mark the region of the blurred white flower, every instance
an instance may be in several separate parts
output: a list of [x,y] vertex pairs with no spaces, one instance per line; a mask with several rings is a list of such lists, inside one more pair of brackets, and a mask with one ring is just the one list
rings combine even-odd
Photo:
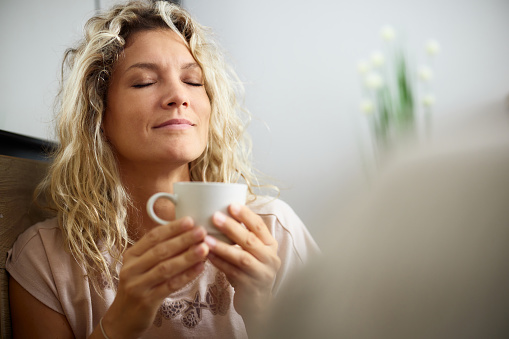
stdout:
[[421,80],[426,82],[432,79],[433,77],[433,73],[432,69],[427,66],[421,66],[419,70],[419,77]]
[[375,72],[372,72],[368,74],[365,79],[365,84],[367,88],[371,89],[376,90],[383,86],[383,79],[379,74]]
[[433,56],[439,53],[440,51],[440,45],[436,40],[430,39],[426,44],[425,48],[428,55]]
[[372,114],[374,111],[374,105],[371,99],[365,99],[361,101],[360,108],[361,111],[366,114]]
[[434,105],[435,103],[435,96],[432,94],[427,94],[423,97],[422,102],[422,104],[426,107],[430,107]]
[[376,51],[372,53],[371,58],[372,63],[375,67],[379,67],[383,65],[385,61],[385,58],[382,52],[378,51]]
[[363,60],[362,60],[357,63],[357,69],[360,74],[366,74],[370,69],[369,63],[367,61]]
[[386,25],[382,27],[380,33],[381,36],[384,41],[393,41],[396,35],[395,30],[392,26],[388,25]]

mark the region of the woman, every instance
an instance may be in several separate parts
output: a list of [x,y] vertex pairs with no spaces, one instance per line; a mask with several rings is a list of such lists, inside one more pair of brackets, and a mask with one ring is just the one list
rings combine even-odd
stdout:
[[[205,30],[177,6],[162,2],[153,3],[131,2],[94,17],[87,22],[85,40],[65,55],[69,70],[63,82],[58,126],[60,146],[48,175],[41,186],[57,216],[34,226],[21,235],[9,253],[7,265],[10,275],[10,297],[13,328],[16,337],[138,338],[177,337],[245,337],[252,332],[270,301],[292,269],[299,267],[310,254],[317,252],[316,244],[293,211],[279,200],[256,197],[253,192],[256,181],[248,160],[248,149],[238,111],[233,73],[229,72],[220,54]],[[172,222],[158,227],[146,214],[144,206],[151,195],[160,191],[171,191],[173,182],[186,181],[235,182],[242,178],[247,183],[254,200],[246,206],[230,206],[228,215],[216,213],[213,224],[238,244],[233,246],[210,237],[202,227],[195,227],[190,217],[175,220],[173,205],[161,200],[155,206],[157,215]]]

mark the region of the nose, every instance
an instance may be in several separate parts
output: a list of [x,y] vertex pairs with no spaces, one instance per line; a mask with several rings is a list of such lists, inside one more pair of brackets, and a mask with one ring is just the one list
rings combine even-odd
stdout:
[[187,108],[189,105],[189,99],[184,85],[179,81],[175,81],[167,86],[165,95],[162,101],[163,108],[176,108],[183,107]]

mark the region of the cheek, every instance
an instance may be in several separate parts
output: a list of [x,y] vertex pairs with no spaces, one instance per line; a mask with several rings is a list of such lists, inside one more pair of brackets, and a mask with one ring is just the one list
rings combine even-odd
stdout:
[[204,129],[203,133],[206,140],[207,142],[208,140],[208,139],[210,127],[211,111],[211,107],[209,103],[204,111],[205,112],[206,112],[203,117],[203,123]]
[[109,140],[111,136],[110,133],[110,128],[111,124],[110,119],[110,113],[107,111],[104,112],[104,113],[102,122],[101,127],[103,131],[104,136]]
[[205,119],[208,124],[210,121],[210,120],[212,112],[212,104],[207,94],[205,94],[205,97],[203,101],[202,112],[203,110],[204,121]]
[[121,118],[119,111],[120,107],[109,107],[105,112],[103,117],[102,126],[104,134],[107,140],[116,148],[119,146],[118,143],[122,143],[125,138],[126,140],[126,136],[132,133],[128,130],[129,126],[126,122],[125,116]]
[[114,90],[113,92],[114,86],[111,84],[106,97],[105,103],[105,107],[103,115],[102,124],[102,128],[105,136],[109,141],[113,137],[114,127],[116,125],[115,120],[115,108],[113,104],[116,100],[116,94]]

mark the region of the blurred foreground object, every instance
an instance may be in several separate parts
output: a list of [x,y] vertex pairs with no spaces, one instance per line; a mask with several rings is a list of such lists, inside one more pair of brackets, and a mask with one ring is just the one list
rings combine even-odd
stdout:
[[493,143],[485,143],[461,149],[435,151],[402,161],[382,175],[374,190],[358,204],[348,219],[332,216],[330,224],[324,226],[331,243],[325,244],[322,260],[311,265],[304,275],[296,277],[294,285],[288,287],[287,294],[279,300],[266,338],[503,338],[509,337],[509,139],[505,137]]

